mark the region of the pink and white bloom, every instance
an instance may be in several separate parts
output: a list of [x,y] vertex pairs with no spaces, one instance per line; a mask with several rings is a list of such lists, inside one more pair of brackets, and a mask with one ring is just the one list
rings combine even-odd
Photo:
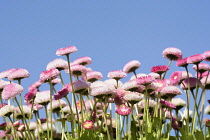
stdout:
[[58,58],[54,60],[50,62],[49,62],[46,68],[46,70],[54,69],[58,69],[60,71],[68,68],[68,62],[66,60],[59,58]]
[[117,81],[114,79],[108,79],[104,81],[104,83],[113,85],[115,88],[120,87],[124,84],[119,80]]
[[[86,72],[86,67],[82,65],[78,65],[76,64],[74,65],[75,64],[71,65],[70,69],[71,73],[72,76],[79,77],[84,77],[86,75],[87,71]],[[65,69],[66,73],[69,73],[69,69]]]
[[[59,100],[53,100],[52,103],[52,112],[58,112],[64,107],[67,105],[65,101],[61,99]],[[47,110],[50,111],[50,106],[48,103]]]
[[210,61],[210,51],[206,51],[202,54],[205,56],[205,61]]
[[122,85],[122,88],[125,90],[132,91],[136,91],[140,85],[137,84],[137,80],[135,78],[134,80],[130,80],[126,82]]
[[142,85],[146,86],[153,82],[155,79],[154,77],[149,75],[150,76],[143,76],[136,79],[136,81],[138,85]]
[[86,120],[86,121],[82,123],[82,127],[86,129],[90,129],[94,127],[94,125],[93,121],[89,120]]
[[182,72],[180,71],[176,71],[172,73],[170,77],[170,82],[171,84],[176,86],[177,85],[178,85],[182,78]]
[[162,106],[168,108],[172,108],[173,109],[177,107],[172,103],[164,100],[160,100],[160,104],[162,104]]
[[[84,81],[80,80],[76,80],[78,81],[75,81],[71,83],[66,87],[70,89],[68,89],[69,91],[69,92],[82,94],[83,95],[88,95],[88,90],[90,86],[90,83],[88,83]],[[72,88],[73,85],[73,90]]]
[[[21,111],[19,107],[16,107],[14,113],[14,118],[18,120],[23,119],[25,117],[27,120],[30,116],[31,110],[31,108],[25,105],[20,107],[22,108],[22,110],[22,111]],[[23,111],[23,113],[22,112]]]
[[69,91],[70,92],[67,86],[68,86],[70,85],[66,85],[65,87],[60,90],[55,94],[54,95],[54,99],[57,100],[58,100],[68,95]]
[[162,56],[172,61],[176,61],[177,60],[182,59],[182,54],[181,50],[177,49],[179,48],[170,47],[168,48],[167,48],[163,51],[162,55],[164,55]]
[[25,102],[31,103],[35,97],[37,92],[37,89],[35,88],[29,91],[29,92],[25,94],[24,98]]
[[169,67],[166,65],[161,65],[157,66],[153,66],[151,69],[151,73],[152,72],[156,73],[161,74],[169,70]]
[[56,51],[56,55],[59,55],[57,56],[72,54],[70,53],[77,52],[78,51],[76,47],[74,46],[69,46],[65,48],[61,48]]
[[73,61],[73,64],[83,65],[83,66],[91,64],[92,62],[91,58],[87,56],[86,56],[79,58]]
[[[192,75],[192,74],[188,72],[188,73],[185,71],[180,71],[182,72],[182,76],[181,81],[188,78],[193,76]],[[190,77],[188,77],[188,76],[189,76]]]
[[129,62],[125,64],[125,65],[123,69],[123,70],[125,73],[129,73],[133,72],[140,67],[141,63],[140,62],[136,60],[133,60]]
[[114,86],[109,84],[106,84],[106,85],[93,88],[91,88],[90,93],[90,95],[96,97],[96,98],[107,97],[112,97],[116,94],[116,90]]
[[147,76],[147,74],[143,73],[137,73],[139,74],[133,75],[131,76],[130,80],[133,80],[143,76]]
[[179,98],[172,98],[171,103],[175,105],[176,106],[176,110],[179,110],[185,106],[186,106],[186,103],[183,99]]
[[[146,104],[145,100],[141,100],[137,105],[138,105],[138,108],[139,112],[143,113],[144,112],[145,104]],[[148,103],[149,107],[148,105],[149,112],[154,110],[155,106],[156,106],[156,102],[153,100],[149,100],[149,105]]]
[[190,56],[187,58],[187,63],[190,64],[198,64],[204,60],[205,58],[206,57],[202,54],[198,54]]
[[16,70],[13,68],[11,69],[9,69],[0,73],[0,79],[3,78],[8,78],[9,75],[11,71]]
[[28,91],[33,90],[31,89],[37,88],[37,89],[44,83],[40,80],[37,81],[33,83],[33,84],[28,87]]
[[131,114],[131,108],[123,104],[119,106],[118,106],[116,110],[115,111],[116,113],[123,116],[127,116],[127,115]]
[[14,112],[15,108],[14,106],[6,105],[0,108],[0,117],[8,116],[8,117]]
[[45,91],[37,92],[36,95],[34,102],[35,104],[46,105],[50,102],[50,97],[51,95],[49,90],[43,90]]
[[184,58],[176,61],[176,66],[179,67],[184,67],[188,66],[187,59],[189,58]]
[[30,75],[28,71],[26,69],[18,68],[19,69],[15,69],[10,72],[8,76],[8,78],[10,81],[15,80],[26,78],[28,78]]
[[124,100],[131,104],[135,104],[142,100],[143,99],[143,95],[140,93],[136,92],[126,91],[126,94],[123,96]]
[[210,74],[207,76],[205,76],[200,80],[202,85],[204,89],[209,90],[210,90]]
[[197,69],[197,65],[193,65],[193,69],[198,72],[201,73],[205,72],[206,71],[210,70],[210,68],[208,64],[204,63],[200,63],[199,62],[198,67]]
[[189,78],[188,78],[182,81],[182,84],[179,86],[184,90],[188,90],[188,80],[189,82],[189,88],[192,90],[196,88],[197,85],[197,88],[201,87],[202,85],[200,80],[196,78],[192,77],[191,77]]
[[154,77],[156,79],[160,79],[161,78],[159,74],[153,72],[148,74],[149,75],[150,75]]
[[110,72],[109,72],[107,76],[108,77],[112,79],[119,80],[127,76],[126,73],[121,70],[115,70]]
[[40,77],[40,81],[43,82],[49,82],[49,81],[54,79],[58,76],[59,76],[60,73],[58,69],[49,69],[51,70],[43,71],[41,72]]
[[167,86],[163,87],[163,88],[160,92],[161,97],[165,99],[170,98],[172,98],[178,95],[181,95],[182,92],[178,87],[174,86]]
[[6,85],[10,84],[10,82],[9,81],[5,81],[0,79],[0,93]]
[[24,89],[23,88],[21,85],[15,83],[11,83],[11,84],[6,85],[3,90],[2,93],[2,98],[6,101],[12,98],[13,98],[17,97],[15,96],[18,95],[22,92],[23,92]]
[[95,71],[90,71],[85,74],[87,75],[83,77],[84,82],[85,81],[88,81],[92,83],[93,82],[94,82],[103,78],[103,74],[102,76],[101,72]]

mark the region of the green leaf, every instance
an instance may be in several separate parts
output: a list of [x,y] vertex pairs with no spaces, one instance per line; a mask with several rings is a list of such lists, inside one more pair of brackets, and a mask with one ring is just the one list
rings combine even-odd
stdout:
[[199,130],[198,129],[195,133],[195,138],[198,139],[203,140],[201,139],[205,140],[204,139],[203,131]]

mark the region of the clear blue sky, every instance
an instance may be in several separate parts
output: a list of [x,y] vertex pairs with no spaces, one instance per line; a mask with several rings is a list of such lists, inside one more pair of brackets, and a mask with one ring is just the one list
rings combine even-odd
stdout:
[[[1,53],[0,68],[0,72],[12,68],[22,68],[27,69],[30,73],[30,78],[24,79],[22,83],[25,89],[24,92],[26,94],[28,86],[38,80],[40,72],[45,70],[47,64],[51,61],[57,58],[66,58],[56,56],[55,53],[57,49],[73,45],[77,47],[79,51],[72,54],[72,60],[80,57],[87,56],[91,57],[93,62],[89,66],[94,70],[101,71],[106,81],[108,71],[122,69],[125,64],[131,60],[139,60],[142,64],[140,69],[136,73],[150,73],[150,67],[158,65],[165,65],[169,61],[162,57],[162,51],[168,47],[175,47],[180,49],[185,57],[196,54],[202,53],[210,49],[210,0],[204,0],[200,1],[192,0],[130,0],[60,0],[37,0],[33,1],[27,0],[1,0],[0,5],[0,47]],[[177,70],[185,70],[182,68],[175,67],[173,62],[169,74]],[[131,75],[124,79],[124,81],[129,79]],[[194,76],[195,73],[192,69],[191,72]]]

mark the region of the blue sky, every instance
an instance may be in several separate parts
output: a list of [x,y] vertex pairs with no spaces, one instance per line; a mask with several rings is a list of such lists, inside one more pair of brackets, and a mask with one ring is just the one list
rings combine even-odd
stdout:
[[[182,52],[184,57],[205,52],[210,49],[210,43],[209,39],[210,35],[210,8],[209,10],[210,1],[206,0],[201,1],[189,0],[182,1],[182,0],[124,0],[67,0],[57,1],[59,0],[45,1],[41,0],[31,1],[22,0],[16,1],[2,0],[0,3],[0,48],[1,52],[0,71],[1,72],[11,68],[23,68],[28,70],[31,76],[22,82],[25,89],[25,94],[27,91],[27,87],[39,79],[40,72],[45,70],[47,64],[51,61],[57,58],[61,58],[65,59],[65,57],[59,57],[55,55],[57,49],[73,45],[78,48],[78,52],[71,54],[72,60],[80,57],[87,56],[91,57],[93,62],[89,66],[94,70],[100,71],[104,76],[103,80],[107,80],[107,73],[112,70],[117,70],[122,69],[125,64],[131,60],[139,60],[141,63],[141,68],[137,70],[137,73],[150,73],[150,67],[158,65],[164,65],[168,63],[167,59],[163,58],[162,52],[165,48],[172,47],[179,48]],[[182,68],[175,67],[173,62],[169,74],[176,70],[185,70]],[[192,74],[195,74],[190,65],[189,67]],[[124,81],[128,80],[131,75],[129,74],[127,80],[125,77]]]

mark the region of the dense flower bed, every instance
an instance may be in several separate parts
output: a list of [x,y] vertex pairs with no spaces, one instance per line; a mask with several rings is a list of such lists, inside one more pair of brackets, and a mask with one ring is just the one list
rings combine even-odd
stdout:
[[[210,74],[209,76],[210,67],[206,62],[210,61],[210,51],[183,58],[181,50],[174,48],[166,48],[161,55],[170,61],[167,65],[162,65],[152,66],[150,74],[136,73],[141,64],[138,60],[133,60],[124,65],[122,70],[111,71],[106,75],[109,79],[102,81],[103,76],[101,72],[93,70],[87,66],[92,62],[91,58],[86,56],[70,62],[70,57],[73,53],[78,51],[75,46],[70,46],[65,48],[61,48],[56,51],[56,55],[65,57],[65,59],[58,58],[50,62],[46,67],[46,71],[41,72],[39,80],[35,82],[28,88],[28,92],[22,97],[23,87],[20,83],[31,74],[23,68],[6,70],[0,73],[0,116],[5,121],[0,124],[0,139],[15,139],[19,140],[24,139],[56,139],[66,140],[73,139],[79,139],[114,140],[112,139],[123,140],[134,140],[138,139],[143,140],[158,139],[156,140],[197,139],[203,140],[210,139],[210,119],[204,118],[204,114],[210,115],[210,105],[206,105],[206,94],[210,88]],[[183,71],[174,71],[167,79],[166,74],[170,69],[171,61],[175,61],[176,67],[183,67]],[[191,63],[196,74],[194,76],[187,70]],[[41,91],[39,87],[47,83],[50,89]],[[130,79],[124,83],[120,80],[129,75],[132,75]],[[63,76],[69,76],[69,83],[64,83]],[[61,83],[62,88],[58,90],[54,86]],[[184,95],[186,100],[175,97],[178,95]],[[44,117],[39,114],[42,109],[45,113]],[[65,70],[65,75],[60,72]]]

